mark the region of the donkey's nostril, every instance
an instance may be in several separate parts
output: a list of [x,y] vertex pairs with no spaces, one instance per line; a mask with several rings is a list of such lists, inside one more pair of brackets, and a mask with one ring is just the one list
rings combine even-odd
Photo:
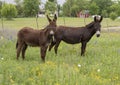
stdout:
[[98,37],[100,37],[100,34],[95,35]]

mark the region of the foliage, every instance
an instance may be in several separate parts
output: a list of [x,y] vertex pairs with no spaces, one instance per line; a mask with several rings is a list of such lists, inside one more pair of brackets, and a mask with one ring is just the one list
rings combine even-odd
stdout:
[[35,15],[39,12],[39,8],[40,0],[24,0],[23,3],[24,13],[26,17],[37,16]]
[[2,16],[8,19],[13,19],[11,18],[16,17],[17,13],[17,9],[16,9],[15,5],[9,4],[4,4],[1,10],[1,12]]
[[[111,12],[115,12],[117,15],[118,17],[120,14],[120,1],[118,0],[65,0],[65,3],[64,4],[60,6],[57,2],[57,0],[47,0],[45,4],[44,5],[45,8],[43,10],[45,9],[46,13],[51,13],[49,14],[53,13],[52,14],[56,12],[57,11],[59,15],[61,12],[62,16],[76,17],[78,13],[82,11],[87,10],[90,14],[91,15],[97,14],[102,15],[105,17],[109,17],[111,13]],[[16,17],[21,17],[25,16],[28,17],[32,17],[36,15],[39,11],[40,0],[14,0],[15,4],[16,2],[16,7],[18,12],[18,16]],[[1,6],[1,2],[0,0],[0,4]]]
[[45,5],[45,9],[47,13],[48,11],[47,15],[48,13],[51,14],[51,13],[54,14],[57,9],[56,3],[48,1],[47,1]]
[[65,16],[77,16],[77,14],[81,11],[88,10],[89,8],[89,1],[85,0],[66,0],[66,1],[63,5],[63,12]]
[[24,15],[24,10],[23,12],[24,8],[23,10],[23,4],[22,0],[14,0],[14,1],[16,4],[16,8],[18,12],[17,18],[18,17],[23,17]]
[[50,2],[57,2],[57,0],[47,0]]
[[0,16],[1,18],[1,13],[2,5],[2,1],[0,1]]
[[92,0],[90,1],[96,3],[96,4],[99,8],[99,14],[102,14],[102,10],[106,10],[108,14],[111,12],[109,7],[113,4],[112,0]]
[[71,12],[71,16],[76,17],[78,12],[79,12],[79,7],[77,5],[73,5],[70,10]]
[[[75,16],[76,13],[76,10],[78,9],[77,5],[75,5],[75,1],[74,0],[66,0],[66,2],[63,4],[63,15],[65,15],[65,16],[72,16],[72,15]],[[75,13],[72,13],[72,12],[75,12]],[[77,9],[76,9],[77,8]]]
[[79,9],[80,11],[87,10],[88,10],[89,6],[90,5],[89,0],[75,0],[74,5],[75,3],[78,7],[79,5]]
[[111,6],[110,7],[111,11],[117,13],[115,14],[120,15],[120,9],[119,11],[120,7],[120,3],[116,3]]
[[115,12],[111,12],[110,14],[110,18],[113,20],[115,20],[117,18],[117,14]]
[[108,18],[108,14],[106,10],[102,10],[102,14],[100,14],[106,18],[107,16]]
[[66,1],[63,5],[63,12],[65,16],[75,16],[75,13],[78,13],[78,8],[79,10],[79,12],[85,10],[89,10],[90,14],[92,15],[96,14],[103,15],[105,17],[109,17],[109,15],[112,11],[113,8],[110,6],[114,5],[113,6],[115,5],[115,10],[114,11],[118,14],[116,15],[120,15],[120,1],[119,3],[115,3],[115,1],[113,0],[66,0]]
[[66,1],[63,6],[63,15],[66,16],[70,16],[70,6]]
[[58,15],[60,15],[60,12],[62,8],[61,8],[60,4],[57,4],[57,7]]
[[90,9],[90,14],[93,15],[99,14],[99,8],[95,2],[93,2],[90,4],[89,11]]
[[0,1],[0,10],[2,7],[2,3],[4,2]]
[[[115,12],[117,15],[118,17],[120,14],[120,1],[118,0],[65,0],[65,3],[64,4],[60,6],[57,2],[57,0],[47,0],[45,4],[44,5],[45,8],[43,10],[45,9],[46,13],[51,14],[52,12],[52,14],[56,12],[57,11],[59,15],[61,12],[62,16],[76,17],[79,12],[87,10],[91,16],[92,15],[96,14],[103,15],[105,17],[109,17],[111,13],[111,12]],[[32,17],[36,15],[39,11],[40,0],[14,0],[15,4],[16,2],[16,7],[18,12],[18,16],[16,17],[21,17],[25,16],[28,17]],[[0,2],[1,4],[1,0]]]

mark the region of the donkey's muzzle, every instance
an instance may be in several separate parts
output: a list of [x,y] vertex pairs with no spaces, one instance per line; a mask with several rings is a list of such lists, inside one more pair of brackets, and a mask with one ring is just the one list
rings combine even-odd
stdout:
[[50,35],[54,35],[54,31],[52,29],[50,32]]
[[51,35],[52,42],[55,42],[54,31],[52,29],[50,32],[50,37]]
[[100,37],[100,31],[97,31],[96,34],[97,37]]

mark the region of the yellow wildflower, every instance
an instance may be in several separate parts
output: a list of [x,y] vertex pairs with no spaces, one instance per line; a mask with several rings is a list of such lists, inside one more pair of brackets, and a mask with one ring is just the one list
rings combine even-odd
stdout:
[[13,81],[12,76],[10,76],[10,82],[13,83],[14,83],[14,79]]
[[55,85],[59,85],[61,84],[55,83]]
[[2,36],[0,38],[2,40],[5,38]]

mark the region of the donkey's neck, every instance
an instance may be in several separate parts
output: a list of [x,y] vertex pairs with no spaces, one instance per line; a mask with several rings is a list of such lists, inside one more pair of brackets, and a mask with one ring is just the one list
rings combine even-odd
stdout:
[[88,29],[89,32],[91,36],[91,37],[97,32],[93,29],[95,28],[90,28],[92,29]]

